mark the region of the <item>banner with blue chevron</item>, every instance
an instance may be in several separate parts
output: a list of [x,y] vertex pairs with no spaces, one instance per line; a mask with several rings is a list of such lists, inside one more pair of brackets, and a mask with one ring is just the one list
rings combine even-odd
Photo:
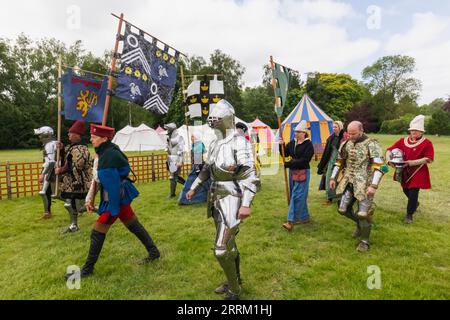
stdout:
[[130,101],[139,105],[150,111],[159,114],[166,114],[168,110],[173,97],[176,80],[177,68],[179,57],[179,52],[172,49],[173,54],[169,53],[169,48],[166,44],[162,50],[158,45],[158,41],[155,37],[151,42],[146,39],[142,30],[137,33],[132,32],[130,24],[126,23],[125,28],[125,33],[123,37],[123,49],[120,56],[121,62],[121,66],[117,81],[117,87],[115,91],[115,96]]

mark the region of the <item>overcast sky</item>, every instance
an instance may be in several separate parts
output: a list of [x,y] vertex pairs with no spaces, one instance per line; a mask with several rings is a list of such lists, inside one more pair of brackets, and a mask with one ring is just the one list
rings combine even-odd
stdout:
[[396,1],[374,0],[343,1],[323,0],[312,1],[274,0],[103,0],[15,0],[0,2],[0,37],[14,39],[21,32],[34,38],[54,37],[69,44],[79,39],[83,41],[85,49],[98,55],[113,48],[118,21],[110,13],[124,13],[125,18],[186,54],[207,57],[215,49],[219,49],[240,61],[246,69],[244,80],[246,86],[260,85],[262,78],[262,66],[267,63],[270,53],[278,61],[303,73],[315,71],[326,72],[348,73],[360,80],[362,69],[384,55],[403,54],[416,58],[417,69],[414,75],[424,83],[419,103],[428,103],[437,98],[450,96],[450,1],[432,0],[400,0]]

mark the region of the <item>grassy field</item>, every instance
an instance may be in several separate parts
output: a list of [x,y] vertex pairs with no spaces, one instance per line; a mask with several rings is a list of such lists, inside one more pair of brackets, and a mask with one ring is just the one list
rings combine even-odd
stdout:
[[[314,168],[310,187],[309,206],[314,222],[310,225],[297,227],[292,233],[285,232],[280,225],[286,220],[287,208],[281,171],[276,175],[262,177],[262,189],[255,199],[252,217],[243,223],[237,241],[241,253],[244,299],[450,299],[450,198],[448,193],[450,158],[450,137],[432,137],[436,151],[436,160],[431,167],[433,190],[420,192],[420,208],[412,225],[403,225],[406,201],[399,185],[392,180],[392,171],[385,177],[376,199],[375,225],[373,229],[371,250],[364,255],[355,251],[357,242],[351,237],[355,225],[337,213],[335,206],[324,206],[325,195],[317,190],[319,179]],[[83,265],[89,246],[90,227],[97,216],[87,215],[80,218],[80,233],[61,237],[58,232],[68,224],[68,218],[60,200],[54,203],[54,218],[47,221],[39,220],[42,209],[41,198],[34,197],[0,201],[0,289],[0,299],[222,299],[212,291],[223,279],[223,274],[213,255],[214,225],[212,220],[207,220],[205,205],[179,207],[174,200],[167,200],[168,181],[137,185],[141,195],[133,204],[137,215],[150,232],[162,252],[162,259],[146,267],[137,265],[136,261],[145,256],[145,249],[118,221],[107,236],[94,276],[82,281],[80,290],[68,290],[63,278],[67,265]],[[377,265],[381,271],[381,290],[369,290],[367,286],[368,266]],[[398,136],[377,136],[384,148],[394,142]],[[0,153],[0,159],[13,156],[28,157],[32,152]]]

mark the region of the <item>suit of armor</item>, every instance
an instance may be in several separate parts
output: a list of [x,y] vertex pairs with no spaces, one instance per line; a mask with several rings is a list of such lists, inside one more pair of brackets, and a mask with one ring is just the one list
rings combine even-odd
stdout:
[[235,240],[240,222],[238,215],[240,207],[250,207],[253,199],[259,187],[259,180],[256,174],[252,148],[249,142],[234,129],[234,108],[226,100],[221,100],[210,114],[208,120],[209,126],[215,129],[216,139],[211,143],[206,162],[199,175],[191,187],[194,192],[210,177],[212,182],[209,193],[207,216],[215,218],[216,234],[214,253],[226,275],[227,281],[224,285],[227,291],[226,299],[238,298],[241,290],[240,285],[240,259]]
[[43,176],[43,180],[41,189],[38,194],[43,198],[44,211],[46,214],[50,214],[51,206],[52,184],[55,178],[55,174],[54,172],[56,161],[56,150],[57,148],[55,139],[53,135],[53,129],[49,127],[45,126],[34,130],[34,134],[39,136],[39,138],[43,145],[43,164],[41,174]]
[[183,162],[184,140],[182,136],[178,134],[176,125],[173,122],[164,126],[168,133],[168,158],[167,163],[170,174],[170,197],[175,197],[176,187],[177,182],[179,181],[184,184],[184,180],[179,176]]

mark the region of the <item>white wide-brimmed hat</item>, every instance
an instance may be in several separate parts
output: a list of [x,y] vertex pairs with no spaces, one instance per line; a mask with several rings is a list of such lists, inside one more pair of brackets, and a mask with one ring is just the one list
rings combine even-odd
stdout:
[[294,131],[297,132],[304,132],[308,133],[309,129],[307,125],[307,121],[303,120],[296,126],[296,127]]

